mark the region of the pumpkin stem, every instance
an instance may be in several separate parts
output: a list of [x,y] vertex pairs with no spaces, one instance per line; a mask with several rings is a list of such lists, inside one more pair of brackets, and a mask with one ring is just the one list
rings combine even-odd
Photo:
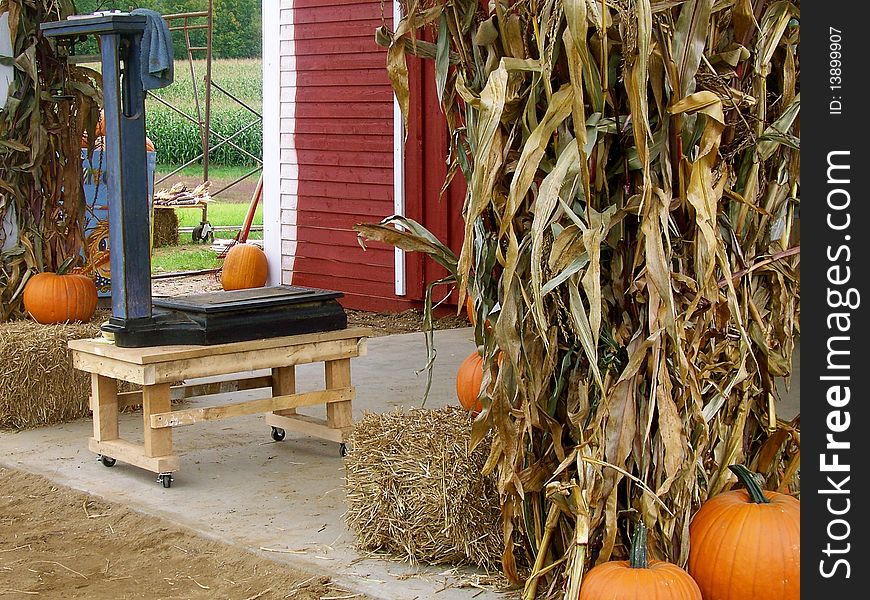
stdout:
[[643,522],[639,521],[636,527],[631,546],[630,555],[630,568],[640,568],[644,569],[649,567],[647,549],[647,528]]
[[762,489],[755,478],[753,473],[743,465],[735,464],[728,467],[746,487],[750,497],[751,502],[756,503],[769,503],[770,501],[764,494]]

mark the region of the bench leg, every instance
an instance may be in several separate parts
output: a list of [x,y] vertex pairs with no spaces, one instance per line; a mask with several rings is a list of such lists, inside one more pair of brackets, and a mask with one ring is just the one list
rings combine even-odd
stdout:
[[[295,366],[291,366],[281,367],[272,369],[272,396],[290,395],[296,393],[296,379]],[[294,408],[276,411],[272,414],[287,416],[295,415],[298,411]]]
[[151,415],[157,413],[171,412],[170,383],[143,386],[143,412],[144,434],[144,451],[146,457],[159,457],[172,455],[172,427],[156,428],[151,427]]
[[94,439],[98,441],[110,441],[119,439],[117,382],[115,379],[92,373],[91,377],[92,397],[92,409],[94,433]]
[[[351,367],[349,358],[325,361],[325,389],[344,388],[351,387]],[[337,402],[327,403],[327,424],[330,428],[339,429],[347,429],[352,427],[352,400]]]

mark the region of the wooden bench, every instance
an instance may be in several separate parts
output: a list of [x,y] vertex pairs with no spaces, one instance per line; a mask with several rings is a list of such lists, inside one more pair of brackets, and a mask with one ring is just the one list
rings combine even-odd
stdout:
[[[280,441],[289,430],[337,442],[343,455],[346,440],[352,426],[352,401],[356,394],[351,382],[351,359],[366,354],[366,339],[372,331],[367,328],[350,328],[342,330],[204,346],[180,345],[137,348],[121,348],[102,338],[68,341],[74,367],[92,374],[91,406],[94,430],[88,449],[98,454],[104,465],[111,466],[118,460],[156,473],[164,487],[171,487],[172,473],[179,469],[179,460],[172,449],[172,428],[201,422],[266,412],[266,423],[272,426],[272,438]],[[203,407],[172,410],[171,399],[270,387],[271,397]],[[142,405],[144,444],[135,444],[119,437],[118,416],[120,408]],[[295,365],[324,362],[325,385],[323,390],[296,393]],[[215,384],[171,385],[191,379],[269,369],[271,376],[241,377],[231,383],[224,381]],[[326,419],[297,414],[298,407],[326,405]],[[118,393],[118,380],[141,384],[141,391]]]

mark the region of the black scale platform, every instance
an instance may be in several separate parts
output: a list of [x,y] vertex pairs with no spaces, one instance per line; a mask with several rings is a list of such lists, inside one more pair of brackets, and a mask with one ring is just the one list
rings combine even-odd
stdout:
[[139,347],[172,344],[189,344],[206,345],[344,329],[347,325],[346,313],[337,300],[343,293],[295,286],[282,285],[260,288],[207,293],[168,298],[154,298],[151,318],[119,322],[113,318],[102,329],[112,334],[118,347]]

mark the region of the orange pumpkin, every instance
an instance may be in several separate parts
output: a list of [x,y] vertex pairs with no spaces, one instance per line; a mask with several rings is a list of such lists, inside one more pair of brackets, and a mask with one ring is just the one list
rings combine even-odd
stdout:
[[[460,404],[466,411],[470,411],[474,415],[479,414],[483,408],[481,402],[478,398],[483,378],[483,357],[475,350],[461,363],[457,372],[456,383],[456,391]],[[504,355],[500,350],[497,355],[497,362],[499,366],[503,363]]]
[[97,303],[97,291],[94,281],[89,277],[78,274],[60,274],[45,272],[33,275],[26,283],[23,294],[23,301],[25,309],[38,323],[47,324],[78,321],[87,323],[93,317]]
[[781,600],[798,600],[800,596],[800,501],[791,496],[773,491],[763,491],[749,470],[740,464],[730,467],[747,489],[732,490],[717,495],[703,504],[690,523],[690,548],[688,570],[701,589],[704,600],[743,600],[751,598],[761,598]]
[[647,551],[647,532],[644,523],[639,523],[636,528],[631,547],[630,560],[605,562],[593,567],[583,578],[578,600],[702,600],[701,592],[697,584],[688,573],[675,564],[666,561],[648,560]]
[[483,373],[483,357],[475,350],[461,363],[456,376],[456,388],[457,396],[462,407],[476,416],[482,411],[482,404],[478,397],[482,381]]
[[233,290],[262,287],[266,284],[268,273],[268,267],[266,255],[258,246],[246,243],[232,245],[224,260],[221,276],[221,283],[224,290]]

